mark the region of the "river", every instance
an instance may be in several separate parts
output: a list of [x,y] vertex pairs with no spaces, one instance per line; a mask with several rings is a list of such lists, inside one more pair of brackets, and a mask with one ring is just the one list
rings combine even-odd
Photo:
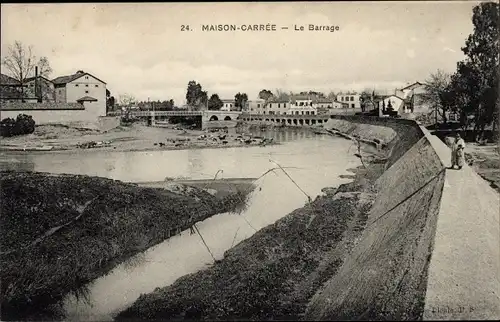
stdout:
[[[324,187],[337,186],[350,180],[338,176],[351,174],[347,170],[361,164],[354,154],[356,150],[351,141],[336,137],[315,135],[311,133],[297,130],[255,133],[272,138],[284,144],[263,147],[137,152],[121,152],[81,151],[58,153],[22,153],[0,152],[0,168],[100,176],[130,182],[143,182],[162,181],[166,178],[203,179],[212,178],[220,170],[218,178],[257,178],[278,163],[284,167],[295,183],[282,171],[277,170],[266,175],[256,181],[257,187],[249,197],[247,207],[240,215],[228,213],[219,214],[197,224],[199,231],[216,259],[221,259],[225,251],[253,234],[257,231],[307,203],[307,195],[314,199]],[[183,275],[193,273],[213,263],[213,259],[199,236],[187,230],[151,248],[116,267],[107,275],[97,279],[89,286],[88,299],[78,299],[70,295],[63,301],[67,320],[112,320],[114,315],[135,301],[141,293],[151,292],[157,287],[167,286]]]

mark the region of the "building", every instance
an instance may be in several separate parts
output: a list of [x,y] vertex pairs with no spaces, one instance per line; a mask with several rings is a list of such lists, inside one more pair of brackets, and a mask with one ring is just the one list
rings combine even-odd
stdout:
[[379,107],[386,110],[390,107],[399,114],[406,113],[404,99],[398,96],[394,95],[391,95],[386,97],[381,101],[379,103]]
[[94,76],[86,72],[80,70],[74,74],[65,76],[61,76],[54,79],[52,81],[55,91],[55,101],[58,103],[82,103],[86,109],[97,116],[106,116],[106,83]]
[[91,74],[81,71],[71,75],[58,77],[52,80],[39,76],[25,79],[22,86],[19,82],[5,75],[1,76],[3,102],[0,106],[2,118],[10,117],[15,119],[20,113],[32,116],[36,124],[86,122],[97,122],[101,116],[106,116],[106,83]]
[[23,87],[27,87],[22,85],[21,82],[11,77],[4,74],[0,74],[0,101],[4,102],[9,101],[16,101],[22,99]]
[[400,89],[395,90],[396,95],[400,96],[405,100],[408,111],[414,113],[427,113],[433,109],[433,108],[428,102],[425,98],[426,90],[426,84],[418,82],[416,82]]
[[314,99],[312,97],[308,96],[300,95],[296,95],[298,96],[293,96],[290,100],[290,107],[287,114],[290,115],[317,115],[318,111],[316,107],[313,103]]
[[332,104],[332,108],[335,109],[345,109],[349,108],[349,104],[346,102],[333,101]]
[[336,100],[337,101],[339,102],[348,104],[348,108],[352,108],[359,109],[361,108],[360,94],[342,94],[342,93],[337,95]]
[[235,100],[233,99],[223,99],[221,100],[223,104],[223,106],[219,109],[222,111],[230,111],[235,110]]
[[278,115],[286,115],[290,107],[290,102],[287,100],[274,100],[272,101],[268,101],[264,106],[262,113],[257,113],[257,114]]
[[330,109],[334,107],[333,104],[334,106],[333,100],[330,100],[325,98],[321,98],[314,101],[313,102],[313,107],[317,108],[326,109]]
[[258,100],[250,100],[246,102],[246,106],[244,110],[246,112],[252,114],[260,114],[262,113],[257,113],[264,110],[264,107],[266,103],[266,101],[261,99],[256,99]]
[[[32,77],[25,79],[24,83],[26,86],[26,92],[27,96],[30,100],[54,102],[56,98],[55,95],[55,87],[53,82],[45,77],[41,76]],[[38,89],[35,87],[38,86]]]
[[414,94],[421,94],[425,92],[425,84],[421,83],[417,81],[417,82],[411,84],[406,86],[406,87],[400,89],[396,89],[395,94],[396,95],[404,99],[410,97]]

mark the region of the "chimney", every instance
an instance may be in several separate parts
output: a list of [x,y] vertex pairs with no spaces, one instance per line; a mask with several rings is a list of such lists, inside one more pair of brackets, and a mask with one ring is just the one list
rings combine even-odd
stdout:
[[35,66],[35,97],[36,97],[38,102],[40,103],[42,102],[41,93],[40,85],[39,81],[38,72],[38,66]]

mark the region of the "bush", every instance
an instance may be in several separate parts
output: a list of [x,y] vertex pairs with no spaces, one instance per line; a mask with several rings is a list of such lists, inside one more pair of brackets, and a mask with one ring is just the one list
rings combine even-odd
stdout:
[[33,116],[23,114],[19,114],[15,120],[12,118],[6,118],[0,121],[0,135],[4,137],[8,137],[20,135],[30,134],[34,132],[35,128],[35,122],[32,117]]

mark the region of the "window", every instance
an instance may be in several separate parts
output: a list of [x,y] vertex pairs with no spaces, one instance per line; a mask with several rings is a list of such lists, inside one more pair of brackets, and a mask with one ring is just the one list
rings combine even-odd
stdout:
[[351,104],[351,107],[354,108],[355,108],[355,104]]
[[306,111],[306,115],[309,115],[309,111]]
[[96,88],[100,86],[96,84],[95,86]]
[[284,103],[284,108],[286,108],[286,103]]
[[257,108],[260,108],[260,104],[257,104]]
[[88,84],[86,84],[85,87],[88,87]]
[[278,108],[280,108],[281,107],[279,102],[278,104]]
[[87,90],[84,92],[87,94],[90,92]]
[[354,97],[352,95],[350,101],[354,101]]
[[85,79],[88,79],[88,76],[85,76]]
[[75,83],[75,87],[78,87],[80,85],[76,84]]

